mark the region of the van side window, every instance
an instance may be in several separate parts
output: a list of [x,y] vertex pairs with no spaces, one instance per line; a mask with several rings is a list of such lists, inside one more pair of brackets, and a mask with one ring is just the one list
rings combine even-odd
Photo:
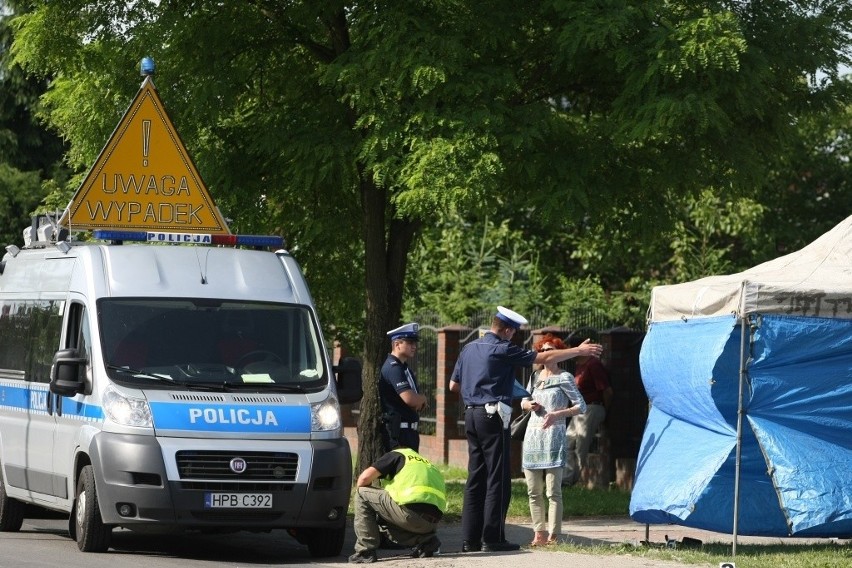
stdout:
[[68,322],[68,328],[65,343],[65,348],[74,348],[78,350],[81,355],[91,360],[91,344],[88,317],[84,304],[73,302],[70,307]]
[[86,387],[83,392],[86,394],[91,394],[91,352],[92,346],[87,311],[83,303],[76,302],[72,302],[69,306],[68,312],[67,325],[64,342],[64,348],[76,349],[80,357],[84,357],[88,362],[86,373]]
[[58,300],[21,300],[0,300],[0,376],[6,378],[49,383],[53,355],[59,347],[62,324],[62,313],[65,302]]

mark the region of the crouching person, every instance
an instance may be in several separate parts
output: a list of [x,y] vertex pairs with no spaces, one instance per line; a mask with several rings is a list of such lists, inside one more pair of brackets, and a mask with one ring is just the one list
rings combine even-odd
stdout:
[[[355,552],[349,558],[349,563],[371,563],[376,561],[383,529],[390,540],[404,546],[413,547],[412,557],[432,557],[439,549],[441,544],[436,534],[437,525],[446,509],[445,483],[441,472],[430,462],[411,448],[398,447],[385,454],[358,476],[354,506]],[[381,480],[381,488],[371,485],[377,480]]]

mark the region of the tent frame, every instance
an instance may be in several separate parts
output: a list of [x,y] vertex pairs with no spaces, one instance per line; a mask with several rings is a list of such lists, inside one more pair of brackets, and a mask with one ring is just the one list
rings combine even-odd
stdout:
[[738,530],[741,461],[744,409],[744,393],[747,376],[747,370],[751,349],[746,349],[751,342],[753,326],[749,325],[746,317],[740,317],[741,335],[739,381],[738,404],[736,436],[736,453],[735,462],[732,543],[732,556],[736,557]]

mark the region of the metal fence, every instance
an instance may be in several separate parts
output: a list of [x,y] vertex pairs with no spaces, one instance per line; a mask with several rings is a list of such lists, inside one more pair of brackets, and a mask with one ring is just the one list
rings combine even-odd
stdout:
[[[409,366],[415,374],[420,392],[426,396],[427,401],[434,401],[436,385],[438,355],[437,351],[438,337],[437,330],[441,327],[433,316],[433,318],[423,317],[416,319],[420,324],[418,347],[416,356],[408,362]],[[420,412],[419,423],[419,433],[430,435],[435,434],[435,426],[436,420],[435,407],[433,403],[427,403],[426,407]]]

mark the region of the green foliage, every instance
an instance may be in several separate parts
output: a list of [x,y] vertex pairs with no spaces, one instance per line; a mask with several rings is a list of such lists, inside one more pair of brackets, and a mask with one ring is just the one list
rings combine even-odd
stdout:
[[63,181],[68,176],[61,162],[64,149],[60,139],[38,122],[39,97],[47,88],[46,82],[25,75],[21,68],[13,63],[9,54],[9,47],[12,43],[13,31],[9,24],[18,2],[10,2],[7,7],[9,11],[0,11],[0,244],[22,244],[22,232],[46,191],[41,182],[50,177]]
[[[852,154],[852,104],[838,111],[800,121],[799,128],[801,136],[782,165],[771,172],[759,197],[766,208],[766,212],[756,232],[766,236],[770,254],[784,254],[801,248],[816,236],[828,230],[852,211],[852,163],[849,158]],[[852,76],[841,84],[852,90]]]
[[462,322],[475,313],[485,310],[493,310],[498,303],[505,303],[523,311],[529,311],[545,302],[544,279],[539,269],[540,256],[533,243],[526,241],[519,231],[511,229],[508,221],[497,224],[487,218],[474,226],[453,216],[427,232],[411,255],[411,268],[408,281],[406,313],[411,314],[426,312],[437,313],[444,322]]
[[[743,198],[726,202],[713,190],[705,190],[697,198],[689,199],[686,205],[686,217],[677,222],[671,245],[672,278],[677,281],[687,281],[714,274],[722,274],[747,268],[754,262],[754,250],[763,236],[758,230],[765,208],[751,199]],[[747,254],[736,258],[734,248],[736,243],[746,248]]]
[[[570,278],[564,275],[559,275],[554,309],[555,317],[552,322],[574,329],[578,329],[585,326],[589,313],[602,314],[606,320],[622,326],[638,329],[644,328],[644,313],[638,314],[632,312],[627,294],[623,292],[607,292],[597,277],[591,276]],[[643,296],[638,299],[641,306],[646,306],[649,298]],[[614,301],[617,297],[621,301]]]
[[[834,79],[838,63],[849,60],[850,7],[844,2],[766,4],[608,1],[482,2],[275,3],[258,0],[245,3],[64,0],[40,4],[16,20],[15,58],[31,72],[52,79],[41,114],[71,142],[67,159],[80,171],[93,162],[137,86],[136,61],[148,54],[160,64],[155,82],[177,127],[224,214],[238,231],[283,233],[305,269],[322,309],[328,333],[355,339],[376,311],[378,327],[398,316],[396,291],[406,271],[393,245],[408,247],[419,226],[437,226],[446,215],[494,220],[488,231],[522,231],[509,248],[472,250],[446,264],[467,288],[430,276],[433,293],[449,295],[456,307],[441,308],[454,317],[501,298],[532,308],[556,303],[559,275],[582,282],[591,272],[606,291],[625,290],[623,299],[610,294],[607,302],[631,313],[650,282],[687,274],[693,260],[668,262],[669,245],[677,240],[676,256],[700,259],[692,273],[725,267],[728,256],[745,258],[750,246],[727,241],[724,255],[711,249],[725,231],[692,227],[682,212],[709,187],[725,203],[749,196],[773,173],[785,171],[787,151],[800,137],[800,125],[852,100],[839,81],[805,81],[818,71]],[[558,227],[564,238],[538,238],[533,223]],[[511,228],[495,220],[512,217]]]
[[39,203],[41,192],[38,172],[22,172],[7,164],[0,163],[0,243],[22,245],[23,241],[22,234],[31,213]]
[[707,8],[701,8],[700,13],[684,20],[682,24],[674,29],[671,35],[672,51],[665,49],[660,50],[666,70],[679,80],[686,74],[697,76],[701,75],[705,69],[714,69],[738,71],[740,58],[747,50],[748,44],[743,35],[739,20],[735,14],[726,11],[714,12]]
[[580,328],[590,312],[599,314],[608,321],[634,328],[643,328],[649,288],[633,292],[626,288],[620,292],[608,292],[598,277],[584,273],[581,267],[575,266],[569,275],[558,259],[571,264],[570,246],[561,231],[552,231],[548,225],[513,229],[509,221],[496,224],[488,218],[477,222],[467,222],[457,217],[450,216],[441,223],[424,231],[421,241],[412,253],[406,298],[405,312],[410,320],[424,313],[435,313],[443,323],[464,323],[480,312],[493,310],[495,305],[506,304],[525,314],[537,313],[547,322]]

